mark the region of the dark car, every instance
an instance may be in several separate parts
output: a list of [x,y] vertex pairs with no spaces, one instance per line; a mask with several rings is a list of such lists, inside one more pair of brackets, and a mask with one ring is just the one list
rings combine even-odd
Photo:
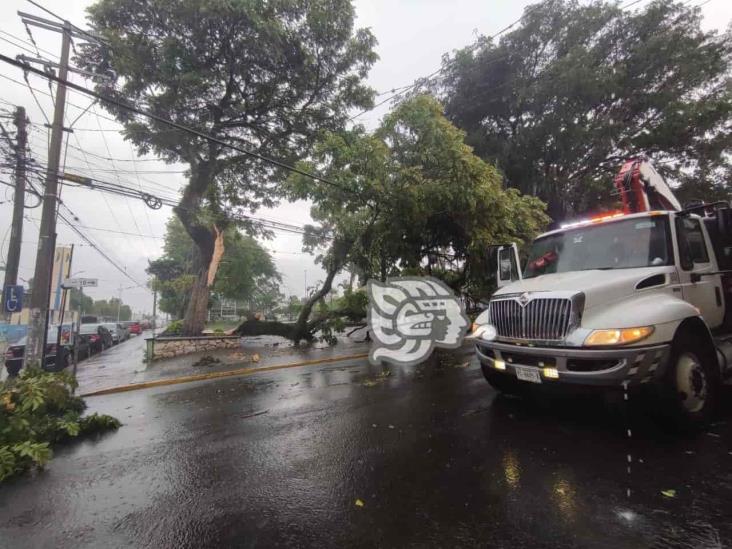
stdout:
[[[71,327],[64,324],[61,335],[61,344],[57,347],[56,340],[58,333],[58,327],[54,326],[50,327],[48,332],[46,350],[43,367],[45,371],[56,372],[62,370],[71,364],[73,348],[70,343]],[[25,336],[13,344],[8,346],[5,353],[5,365],[9,375],[14,376],[18,374],[23,365],[25,348],[27,337]]]
[[79,354],[82,355],[82,348],[86,349],[86,356],[88,357],[96,353],[101,352],[113,345],[113,339],[109,330],[102,325],[98,324],[82,324],[79,333],[80,338],[79,347]]

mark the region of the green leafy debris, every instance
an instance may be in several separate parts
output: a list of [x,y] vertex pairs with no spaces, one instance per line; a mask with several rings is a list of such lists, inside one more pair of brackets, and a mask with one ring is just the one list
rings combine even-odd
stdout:
[[42,468],[52,457],[51,444],[76,437],[118,428],[122,424],[116,419],[106,415],[93,414],[85,417],[81,416],[86,406],[82,399],[73,395],[72,391],[77,385],[71,375],[65,372],[49,373],[36,369],[24,369],[18,378],[8,381],[0,390],[0,481],[34,468]]

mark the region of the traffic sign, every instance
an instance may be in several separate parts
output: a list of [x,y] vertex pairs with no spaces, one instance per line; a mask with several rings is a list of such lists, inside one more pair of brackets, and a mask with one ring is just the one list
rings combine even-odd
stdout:
[[13,313],[22,311],[24,289],[21,285],[6,285],[3,294],[3,308],[6,313]]
[[89,287],[98,287],[98,279],[88,278],[70,278],[65,280],[62,284],[62,288],[74,288],[79,289]]

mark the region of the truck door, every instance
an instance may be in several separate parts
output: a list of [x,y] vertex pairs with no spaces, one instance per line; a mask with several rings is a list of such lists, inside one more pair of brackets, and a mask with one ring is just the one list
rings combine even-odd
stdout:
[[519,263],[518,249],[515,243],[508,245],[499,246],[497,252],[497,287],[500,288],[514,281],[522,279],[522,275],[520,270]]
[[708,326],[712,328],[719,326],[723,322],[724,309],[721,279],[720,275],[710,275],[704,276],[699,279],[693,279],[691,275],[711,272],[715,272],[717,268],[712,253],[707,245],[708,239],[700,219],[687,216],[676,217],[676,233],[679,255],[679,275],[684,299],[698,308]]

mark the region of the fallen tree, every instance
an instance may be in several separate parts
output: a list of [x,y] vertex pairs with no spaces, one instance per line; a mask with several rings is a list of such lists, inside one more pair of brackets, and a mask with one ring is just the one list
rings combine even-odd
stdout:
[[[315,181],[298,174],[291,174],[284,187],[286,199],[312,201],[311,217],[321,225],[307,228],[303,246],[307,251],[327,250],[316,259],[325,268],[326,276],[320,288],[308,298],[294,324],[248,320],[235,331],[242,335],[280,335],[296,342],[314,340],[316,336],[334,342],[333,333],[344,330],[346,320],[355,320],[337,307],[330,310],[322,301],[332,289],[334,278],[346,268],[359,273],[363,286],[369,278],[385,279],[390,276],[437,273],[436,267],[447,277],[466,285],[468,273],[474,278],[491,278],[481,253],[492,243],[530,240],[547,222],[543,204],[538,199],[521,195],[515,190],[504,191],[497,171],[472,153],[464,141],[464,134],[444,117],[440,104],[429,96],[419,96],[401,103],[372,135],[360,128],[326,135],[313,152],[313,161],[299,164],[301,170],[322,172],[324,181]],[[447,276],[451,271],[460,276]]]

